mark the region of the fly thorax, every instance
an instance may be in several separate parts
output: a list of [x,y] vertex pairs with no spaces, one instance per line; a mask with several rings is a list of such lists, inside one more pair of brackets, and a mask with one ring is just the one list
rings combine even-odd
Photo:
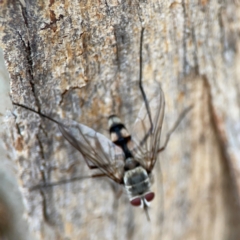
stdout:
[[134,198],[136,196],[142,195],[145,193],[150,191],[150,187],[151,185],[149,177],[146,170],[141,166],[136,167],[136,168],[126,171],[124,175],[124,180],[125,188],[130,199]]
[[134,169],[139,166],[139,161],[138,163],[135,159],[134,161],[134,158],[130,157],[126,159],[125,162],[124,168],[125,170],[126,171]]

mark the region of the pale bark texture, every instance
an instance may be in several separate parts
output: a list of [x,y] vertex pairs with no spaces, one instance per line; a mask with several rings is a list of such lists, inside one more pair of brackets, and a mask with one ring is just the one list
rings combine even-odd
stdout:
[[11,80],[11,97],[13,101],[26,105],[58,119],[71,118],[107,135],[107,116],[113,113],[120,115],[130,132],[137,112],[142,102],[139,93],[138,85],[139,75],[139,49],[141,28],[145,27],[143,43],[143,79],[146,88],[154,81],[160,82],[165,95],[166,105],[162,136],[162,144],[167,132],[184,109],[193,103],[193,108],[185,117],[171,138],[166,150],[160,155],[154,171],[155,182],[153,188],[157,195],[150,208],[151,221],[148,222],[142,209],[131,207],[124,191],[120,197],[117,186],[107,179],[88,179],[47,189],[32,191],[27,190],[42,181],[50,182],[65,178],[91,174],[82,157],[62,136],[55,124],[19,107],[14,107],[5,139],[12,162],[18,169],[19,186],[23,192],[29,226],[36,239],[136,239],[233,240],[240,239],[240,203],[239,199],[240,179],[240,55],[239,51],[240,37],[240,7],[238,1],[208,0],[179,1],[135,0],[130,1],[112,0],[96,1],[90,0],[56,1],[18,1],[4,0],[0,2],[1,42],[5,55],[5,59]]

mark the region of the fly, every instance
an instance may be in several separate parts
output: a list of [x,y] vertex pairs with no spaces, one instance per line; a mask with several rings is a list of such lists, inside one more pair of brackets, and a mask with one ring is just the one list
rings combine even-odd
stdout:
[[[82,154],[86,163],[90,169],[98,169],[99,173],[88,176],[93,178],[100,177],[107,177],[119,184],[124,186],[128,196],[131,205],[143,207],[147,217],[149,220],[148,210],[149,204],[154,198],[155,194],[151,190],[151,174],[157,159],[159,153],[165,149],[172,133],[186,114],[192,107],[185,109],[179,117],[172,129],[168,133],[163,147],[159,148],[160,144],[161,131],[164,115],[164,109],[165,105],[163,92],[159,84],[156,83],[151,98],[147,99],[145,92],[142,85],[142,47],[144,28],[141,32],[140,51],[140,63],[139,86],[144,102],[138,114],[130,134],[118,116],[112,114],[108,120],[110,136],[111,140],[100,133],[84,125],[71,120],[58,121],[42,113],[23,105],[16,103],[12,104],[26,109],[36,113],[45,118],[57,124],[64,138],[75,148]],[[40,184],[31,188],[32,190],[50,186],[57,185],[71,181],[82,179],[81,177],[68,180],[64,180],[59,182],[46,184]]]

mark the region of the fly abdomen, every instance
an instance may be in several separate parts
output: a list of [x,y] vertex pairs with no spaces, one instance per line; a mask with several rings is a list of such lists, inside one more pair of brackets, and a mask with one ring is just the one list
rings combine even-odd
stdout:
[[121,147],[125,155],[125,158],[131,158],[133,157],[128,147],[128,144],[131,140],[131,136],[128,132],[124,125],[119,118],[115,115],[111,115],[109,118],[108,122],[111,141],[118,146]]

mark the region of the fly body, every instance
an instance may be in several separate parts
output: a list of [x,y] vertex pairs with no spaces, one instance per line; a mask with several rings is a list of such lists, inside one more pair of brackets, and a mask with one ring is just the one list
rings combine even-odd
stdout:
[[131,136],[128,132],[124,125],[121,121],[116,115],[109,116],[109,129],[112,142],[121,148],[124,154],[124,175],[123,177],[124,181],[124,185],[129,198],[130,202],[133,206],[143,206],[153,200],[154,196],[154,193],[150,191],[151,184],[150,181],[150,176],[144,168],[138,161],[134,159],[134,154],[132,154],[131,149],[132,143]]
[[[140,66],[139,87],[143,99],[143,103],[136,120],[129,133],[125,126],[117,115],[111,115],[108,120],[110,139],[98,132],[84,125],[71,120],[56,120],[38,111],[18,103],[12,103],[15,105],[26,109],[36,113],[43,117],[57,124],[64,138],[76,149],[81,153],[86,163],[90,169],[98,170],[98,172],[89,177],[107,177],[119,184],[124,185],[130,202],[134,206],[138,206],[143,207],[149,220],[149,218],[147,210],[150,202],[154,199],[154,194],[151,190],[151,174],[160,153],[166,147],[171,134],[176,128],[184,116],[191,108],[187,108],[180,116],[176,123],[167,135],[165,143],[160,148],[160,140],[165,106],[164,95],[159,83],[154,82],[151,89],[148,92],[148,99],[142,85],[142,54],[143,28],[141,32],[140,51]],[[33,187],[32,190],[61,184],[71,181],[71,179],[54,183],[44,183]],[[76,181],[82,177],[72,179]]]
[[[57,124],[64,138],[76,149],[81,153],[87,165],[91,169],[100,170],[89,177],[107,177],[124,186],[130,201],[131,205],[136,206],[143,207],[149,219],[147,210],[150,202],[154,199],[154,194],[151,190],[151,174],[160,151],[159,147],[161,131],[164,114],[164,95],[159,84],[155,83],[153,92],[147,106],[151,114],[151,122],[149,117],[145,102],[143,103],[136,120],[132,128],[131,135],[119,118],[115,115],[110,116],[108,122],[109,125],[110,139],[98,132],[84,125],[71,120],[56,120],[42,113],[23,105],[16,103],[14,105],[27,109],[40,115],[41,117],[46,118]],[[46,183],[40,184],[31,188],[33,190],[57,185],[71,181],[69,180],[53,183]],[[80,178],[72,180],[79,180]]]

